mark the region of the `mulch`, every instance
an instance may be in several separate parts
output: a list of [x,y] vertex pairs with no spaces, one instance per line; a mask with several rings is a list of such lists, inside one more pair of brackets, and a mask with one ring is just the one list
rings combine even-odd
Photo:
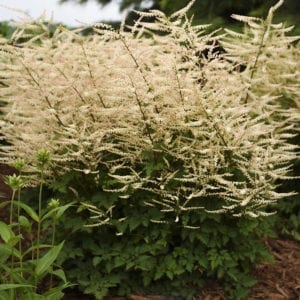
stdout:
[[[278,238],[276,239],[268,239],[265,241],[274,256],[275,263],[262,263],[257,266],[253,272],[256,277],[258,282],[252,289],[248,300],[300,300],[300,243],[283,238]],[[198,295],[194,300],[226,300],[225,295],[221,288],[213,284],[210,287],[200,290]],[[126,299],[131,300],[172,300],[171,297],[135,295],[131,295],[126,298],[122,297],[108,297],[107,300],[122,300]],[[9,199],[11,192],[9,188],[4,183],[2,178],[0,176],[0,200]],[[5,175],[12,174],[13,170],[5,165],[0,164],[0,174]],[[0,209],[0,220],[6,219],[7,211]],[[77,299],[91,299],[90,297],[83,295],[78,295]]]
[[249,299],[269,299],[271,300],[300,299],[300,243],[295,241],[279,239],[268,239],[266,242],[269,248],[270,248],[275,259],[275,264],[263,263],[257,266],[255,272],[258,282],[253,288]]

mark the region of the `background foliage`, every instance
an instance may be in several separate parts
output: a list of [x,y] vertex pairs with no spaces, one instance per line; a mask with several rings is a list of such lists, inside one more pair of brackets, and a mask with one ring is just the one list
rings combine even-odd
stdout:
[[[195,4],[189,13],[195,15],[195,23],[212,23],[218,26],[233,22],[230,16],[233,12],[237,14],[246,15],[250,15],[260,17],[266,17],[269,7],[275,4],[277,0],[266,0],[268,1],[260,0],[242,1],[236,0],[196,0]],[[133,8],[138,10],[142,10],[149,6],[152,9],[158,9],[168,14],[173,13],[188,4],[190,0],[122,0],[120,3],[120,10],[123,10],[127,8]],[[300,4],[298,0],[286,0],[284,5],[278,15],[279,19],[295,25],[299,27],[300,22],[299,18]],[[97,0],[99,4],[106,5],[115,1],[113,0]],[[90,0],[61,0],[61,2],[73,1],[84,4]],[[132,15],[128,17],[131,19],[136,18],[136,16]]]

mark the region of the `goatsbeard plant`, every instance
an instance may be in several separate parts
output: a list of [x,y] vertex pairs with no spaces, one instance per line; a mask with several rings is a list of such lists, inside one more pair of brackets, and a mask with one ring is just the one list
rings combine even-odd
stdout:
[[[60,26],[52,33],[44,21],[20,25],[10,40],[1,46],[2,53],[1,66],[4,85],[0,96],[8,102],[5,119],[1,129],[8,144],[0,150],[5,161],[10,162],[18,156],[31,160],[41,144],[50,149],[53,160],[53,177],[69,169],[87,173],[96,173],[103,167],[115,181],[111,190],[120,192],[122,197],[129,197],[133,190],[143,190],[153,195],[153,201],[144,204],[158,206],[176,219],[190,210],[203,210],[209,213],[225,213],[239,217],[246,215],[253,217],[266,216],[273,212],[268,208],[284,195],[275,192],[276,180],[284,178],[289,169],[289,163],[295,156],[295,147],[287,143],[297,116],[295,110],[281,110],[279,100],[283,92],[288,93],[290,101],[298,104],[296,83],[290,80],[292,69],[298,63],[295,54],[295,37],[288,37],[282,24],[272,24],[272,17],[276,8],[281,5],[282,1],[272,8],[266,20],[234,16],[247,24],[249,28],[244,34],[209,32],[208,25],[193,26],[187,16],[188,6],[168,17],[158,10],[140,14],[140,18],[133,27],[114,31],[108,25],[98,24],[93,25],[94,34],[86,37],[80,35],[80,30],[70,31]],[[284,61],[285,68],[279,78],[274,62],[277,58]],[[155,24],[143,21],[146,16],[156,19]],[[154,170],[149,170],[149,159],[155,164]],[[206,199],[214,198],[215,205],[208,204]],[[219,44],[224,45],[225,52],[220,51]]]
[[[80,235],[80,242],[85,244],[76,255],[81,256],[74,277],[100,300],[110,287],[123,282],[122,266],[147,284],[166,277],[176,282],[174,277],[187,273],[186,289],[194,281],[193,272],[206,272],[207,277],[215,276],[250,286],[247,279],[241,279],[241,272],[249,272],[249,266],[258,260],[258,255],[249,243],[259,240],[258,220],[275,213],[274,206],[278,200],[293,193],[278,193],[277,186],[281,179],[289,179],[290,163],[297,157],[296,147],[288,142],[296,133],[299,120],[299,77],[294,75],[299,67],[297,37],[289,36],[291,29],[273,22],[274,11],[284,2],[279,2],[271,8],[266,19],[233,16],[246,24],[243,33],[214,31],[209,31],[209,25],[193,25],[187,14],[192,3],[169,17],[159,11],[142,12],[133,27],[123,26],[117,31],[105,24],[92,25],[93,34],[84,37],[81,29],[69,30],[61,26],[54,28],[43,19],[32,22],[19,24],[11,39],[1,44],[2,55],[0,59],[2,85],[0,96],[7,102],[4,119],[0,124],[5,144],[0,148],[1,160],[11,164],[17,157],[26,160],[26,172],[42,172],[40,187],[68,172],[80,172],[89,179],[102,196],[85,200],[76,213],[89,210],[91,217],[88,226],[109,225],[98,235],[87,235],[95,229],[86,227],[79,232],[96,243],[86,243]],[[45,174],[42,168],[34,163],[36,154],[41,145],[51,153],[51,164]],[[83,199],[79,185],[69,186],[78,199]],[[177,261],[166,265],[159,263],[161,254]],[[58,211],[55,207],[50,215],[55,229]],[[135,252],[150,264],[137,262]],[[75,236],[69,247],[70,251],[78,245]],[[42,260],[37,252],[36,261]],[[190,238],[183,239],[187,231]],[[134,230],[142,232],[131,235]],[[86,274],[91,269],[94,275]],[[211,241],[211,237],[221,241]]]

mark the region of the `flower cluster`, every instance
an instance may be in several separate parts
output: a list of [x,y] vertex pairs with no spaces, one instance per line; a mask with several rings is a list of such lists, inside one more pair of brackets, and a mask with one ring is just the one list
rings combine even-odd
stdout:
[[[292,135],[299,112],[299,83],[293,73],[298,66],[296,38],[285,35],[291,30],[280,24],[273,24],[272,15],[282,1],[272,8],[266,20],[234,16],[247,24],[244,34],[240,34],[230,31],[226,33],[209,32],[209,25],[193,26],[186,15],[189,6],[168,17],[158,10],[140,14],[140,18],[133,27],[115,31],[105,24],[95,24],[93,35],[83,36],[79,30],[73,32],[59,26],[52,33],[45,22],[24,24],[16,31],[10,42],[2,45],[1,72],[5,86],[0,92],[8,104],[1,130],[8,144],[0,150],[5,161],[10,162],[19,157],[31,162],[41,145],[51,152],[53,176],[71,169],[96,174],[101,170],[107,171],[114,183],[108,190],[120,193],[120,197],[130,197],[137,190],[142,190],[154,196],[144,205],[159,206],[163,212],[175,214],[177,220],[187,211],[204,210],[210,213],[229,213],[235,216],[247,215],[253,217],[268,215],[268,207],[285,195],[275,192],[277,179],[287,178],[290,163],[296,156],[295,147],[286,142]],[[155,23],[143,21],[149,16],[156,19]],[[285,99],[291,104],[290,109],[283,106]],[[36,33],[28,37],[28,31]]]

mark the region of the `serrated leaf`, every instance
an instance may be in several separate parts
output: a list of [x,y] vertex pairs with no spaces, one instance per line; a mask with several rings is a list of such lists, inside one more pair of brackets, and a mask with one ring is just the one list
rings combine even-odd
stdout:
[[238,279],[236,275],[235,273],[234,275],[234,270],[232,271],[227,271],[227,273],[229,276],[230,277],[236,282],[238,281]]
[[159,269],[160,270],[157,270],[156,274],[155,272],[154,280],[157,280],[161,278],[164,274],[163,270]]
[[169,271],[166,271],[166,274],[168,278],[172,280],[174,276],[173,272]]
[[203,256],[201,257],[200,258],[199,256],[198,261],[200,265],[201,266],[206,269],[208,268],[209,262],[207,257]]
[[94,267],[96,267],[102,260],[103,259],[99,256],[97,256],[93,258],[92,262]]
[[139,226],[142,222],[142,218],[140,217],[131,217],[128,222],[129,224],[129,228],[131,232]]

